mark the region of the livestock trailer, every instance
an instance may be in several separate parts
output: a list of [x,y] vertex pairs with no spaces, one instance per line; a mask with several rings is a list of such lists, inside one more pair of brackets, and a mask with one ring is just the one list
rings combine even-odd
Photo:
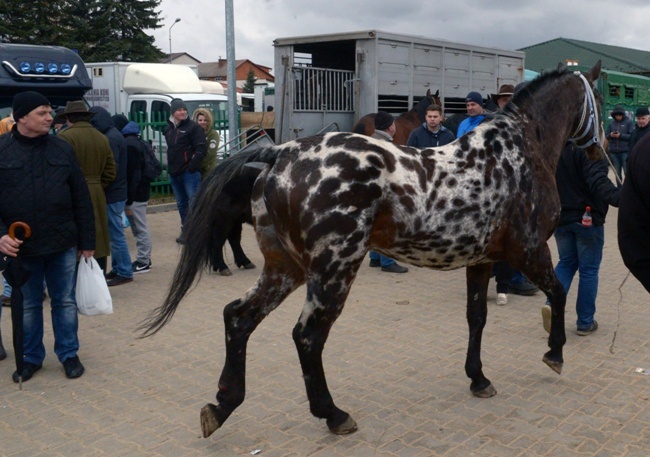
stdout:
[[412,36],[371,30],[367,31],[323,35],[281,38],[274,40],[275,72],[275,127],[278,143],[328,130],[349,131],[360,117],[381,110],[396,114],[407,111],[430,90],[434,93],[439,90],[446,113],[464,111],[464,98],[469,91],[479,91],[486,99],[503,84],[516,84],[524,80],[525,53],[464,44],[418,36]]

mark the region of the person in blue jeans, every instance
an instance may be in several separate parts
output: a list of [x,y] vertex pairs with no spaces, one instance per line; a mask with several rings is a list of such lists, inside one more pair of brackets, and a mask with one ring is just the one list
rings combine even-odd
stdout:
[[[621,180],[627,177],[629,149],[629,141],[634,130],[634,122],[626,116],[625,108],[621,105],[616,105],[611,113],[612,120],[608,125],[605,134],[608,141],[608,152],[617,174]],[[618,182],[618,188],[622,188],[622,183]]]
[[93,126],[107,137],[115,161],[117,172],[115,180],[104,189],[105,194],[108,219],[108,230],[110,241],[111,269],[106,275],[108,287],[123,285],[133,281],[132,265],[123,225],[122,213],[124,213],[127,196],[127,148],[126,141],[121,133],[114,125],[111,117],[107,110],[99,106],[95,106],[88,109],[93,115],[90,121]]
[[[620,199],[620,191],[607,176],[608,169],[606,160],[593,161],[587,158],[585,152],[568,143],[562,152],[556,174],[556,181],[561,204],[560,220],[554,234],[558,249],[559,261],[555,269],[556,276],[568,293],[576,272],[579,274],[578,292],[576,302],[577,326],[577,334],[581,336],[589,335],[598,329],[598,323],[595,318],[599,271],[604,243],[604,224],[609,205],[618,207]],[[551,306],[547,303],[541,309],[545,331],[550,332]],[[590,220],[583,218],[589,206]]]
[[168,147],[167,151],[168,169],[170,176],[170,181],[181,220],[181,235],[175,240],[179,243],[185,243],[183,228],[192,199],[200,187],[201,179],[201,165],[207,151],[207,139],[203,128],[189,118],[186,104],[180,99],[172,99],[171,104],[171,114],[164,134]]
[[[93,256],[96,242],[94,210],[87,183],[72,146],[58,137],[49,134],[52,122],[50,102],[41,94],[31,90],[14,95],[13,111],[16,124],[11,133],[0,136],[0,182],[12,184],[0,186],[0,253],[14,258],[19,254],[24,268],[32,274],[22,288],[24,312],[24,365],[20,374],[16,371],[12,376],[13,382],[26,381],[42,368],[45,358],[43,312],[43,280],[46,282],[51,301],[51,313],[54,336],[54,351],[63,366],[67,378],[79,378],[85,370],[79,358],[78,321],[75,294],[77,252],[86,258]],[[28,224],[31,229],[31,237],[24,240],[13,239],[8,235],[11,224],[19,221]]]

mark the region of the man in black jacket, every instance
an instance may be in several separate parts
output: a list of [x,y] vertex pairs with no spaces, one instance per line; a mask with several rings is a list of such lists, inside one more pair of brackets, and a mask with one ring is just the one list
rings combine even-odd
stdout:
[[[52,325],[55,337],[54,351],[63,365],[68,378],[79,378],[85,370],[77,354],[79,347],[77,310],[74,293],[76,277],[76,256],[78,250],[86,258],[93,256],[95,245],[95,229],[93,208],[86,182],[71,145],[48,133],[52,123],[51,109],[48,99],[36,92],[29,91],[17,94],[13,101],[13,113],[17,123],[10,133],[0,138],[0,209],[0,252],[11,257],[20,255],[24,268],[32,274],[22,288],[24,299],[24,367],[22,373],[23,381],[29,380],[36,371],[40,369],[45,358],[45,348],[43,344],[43,281],[45,280],[51,300]],[[31,228],[31,237],[24,241],[11,239],[8,235],[9,225],[18,221],[26,222]],[[13,380],[18,383],[18,373],[14,371]]]
[[[608,177],[608,169],[606,160],[591,161],[584,152],[568,143],[562,152],[556,174],[556,182],[561,204],[560,221],[554,233],[558,249],[559,261],[554,272],[568,294],[575,272],[579,271],[579,280],[576,304],[577,320],[577,335],[584,336],[590,334],[598,329],[598,324],[594,317],[596,309],[596,300],[598,288],[598,278],[604,243],[604,224],[609,205],[619,207],[620,191]],[[551,307],[547,304],[542,307],[542,313],[545,329],[550,332]]]
[[[189,118],[186,105],[181,99],[173,99],[171,103],[171,116],[168,122],[168,126],[164,133],[168,147],[167,152],[168,170],[172,187],[181,219],[181,225],[184,225],[189,207],[194,194],[198,191],[201,181],[201,165],[207,150],[207,141],[203,128]],[[183,232],[176,241],[180,243],[184,243]]]

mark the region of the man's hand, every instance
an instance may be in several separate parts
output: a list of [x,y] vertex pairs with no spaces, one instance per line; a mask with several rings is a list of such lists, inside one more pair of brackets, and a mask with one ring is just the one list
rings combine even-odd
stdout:
[[23,242],[23,240],[17,239],[12,239],[9,235],[5,235],[0,238],[0,252],[11,257],[16,257],[19,251],[20,246]]
[[87,259],[93,256],[95,251],[93,250],[82,250],[81,253],[82,256]]

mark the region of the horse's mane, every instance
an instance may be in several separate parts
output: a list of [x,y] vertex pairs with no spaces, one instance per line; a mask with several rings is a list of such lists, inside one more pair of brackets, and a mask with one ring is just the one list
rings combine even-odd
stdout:
[[533,94],[537,92],[550,81],[554,80],[563,75],[569,73],[569,70],[565,69],[560,70],[556,69],[551,71],[544,72],[531,81],[513,95],[509,103],[503,108],[502,113],[510,116],[519,115],[518,108],[527,104],[527,103],[533,96]]

